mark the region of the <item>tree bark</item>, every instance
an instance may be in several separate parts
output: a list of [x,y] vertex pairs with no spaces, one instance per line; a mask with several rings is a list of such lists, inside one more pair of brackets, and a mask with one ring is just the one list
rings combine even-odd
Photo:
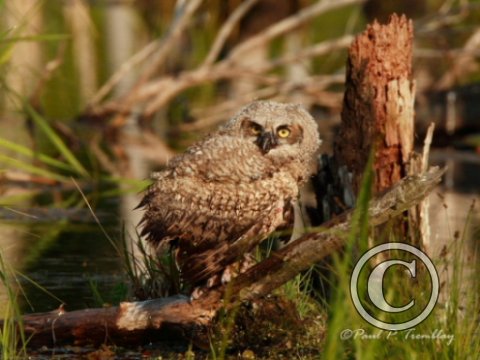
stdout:
[[414,129],[414,104],[415,84],[412,78],[412,51],[413,29],[412,22],[404,16],[393,15],[387,25],[381,25],[376,21],[357,37],[350,47],[347,66],[346,85],[342,114],[342,121],[334,150],[336,161],[341,165],[345,165],[353,175],[354,192],[358,193],[363,173],[371,151],[374,151],[374,168],[375,174],[374,193],[378,193],[389,188],[407,174],[406,167],[413,149]]
[[[278,251],[272,253],[270,257],[241,274],[229,284],[212,289],[195,301],[183,296],[177,296],[140,302],[124,302],[117,307],[90,309],[66,312],[62,309],[53,312],[24,315],[23,322],[26,338],[30,339],[28,345],[32,347],[45,346],[57,346],[65,344],[73,344],[78,346],[91,344],[95,345],[112,342],[118,345],[131,345],[166,339],[178,338],[182,335],[196,342],[205,343],[206,331],[220,308],[228,307],[243,301],[258,299],[268,294],[317,262],[343,246],[350,227],[352,210],[321,226],[322,228],[304,235]],[[369,206],[370,224],[376,226],[384,223],[420,202],[438,184],[444,171],[438,168],[433,168],[427,173],[405,178],[383,195],[372,200]]]

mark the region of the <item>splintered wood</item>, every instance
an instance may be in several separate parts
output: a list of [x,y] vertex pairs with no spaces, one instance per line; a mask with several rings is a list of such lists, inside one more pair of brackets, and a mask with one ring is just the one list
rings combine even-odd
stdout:
[[390,187],[407,174],[406,165],[413,151],[414,128],[414,107],[415,83],[412,79],[412,51],[413,29],[412,22],[404,17],[393,15],[387,25],[382,25],[376,22],[368,26],[366,30],[354,40],[350,48],[347,66],[346,85],[340,131],[335,144],[335,155],[339,163],[346,166],[354,175],[354,188],[357,192],[371,150],[374,150],[375,192],[380,192]]

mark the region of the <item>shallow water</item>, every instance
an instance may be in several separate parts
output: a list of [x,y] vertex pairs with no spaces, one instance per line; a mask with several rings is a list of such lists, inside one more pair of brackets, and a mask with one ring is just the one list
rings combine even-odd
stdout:
[[[126,288],[121,259],[98,225],[90,220],[90,222],[76,223],[67,220],[48,222],[45,218],[38,224],[30,218],[24,222],[0,221],[1,246],[3,256],[7,264],[17,271],[16,277],[25,296],[19,296],[19,301],[23,312],[41,312],[54,310],[64,303],[66,310],[82,309],[88,307],[96,307],[122,300],[126,294]],[[120,224],[116,223],[103,223],[106,231],[115,239],[120,239]],[[7,298],[0,288],[1,309]]]
[[[67,310],[79,309],[89,307],[98,307],[104,303],[119,302],[122,280],[122,265],[119,257],[98,227],[92,223],[80,231],[67,229],[61,232],[55,242],[50,246],[33,262],[24,269],[24,274],[53,294],[62,301],[53,298],[26,280],[21,281],[25,292],[33,307],[30,311],[38,312],[52,310],[64,303]],[[101,298],[95,297],[95,291],[99,294]],[[29,311],[27,305],[24,310]]]

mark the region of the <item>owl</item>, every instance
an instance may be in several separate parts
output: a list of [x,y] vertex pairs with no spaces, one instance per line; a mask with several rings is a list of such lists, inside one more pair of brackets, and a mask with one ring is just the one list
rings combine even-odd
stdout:
[[320,145],[320,141],[316,123],[310,114],[300,106],[269,101],[256,101],[246,106],[216,131],[171,160],[165,170],[154,174],[153,183],[147,190],[139,206],[145,211],[140,224],[142,236],[159,251],[166,248],[174,251],[177,264],[182,280],[192,288],[212,286],[223,280],[226,269],[242,262],[255,247],[277,229],[285,228],[293,221],[293,206],[299,195],[299,190],[315,169],[315,155]]

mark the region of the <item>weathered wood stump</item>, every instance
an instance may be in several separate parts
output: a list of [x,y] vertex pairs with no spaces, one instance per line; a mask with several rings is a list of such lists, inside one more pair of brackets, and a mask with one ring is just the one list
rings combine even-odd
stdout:
[[335,142],[334,156],[338,163],[345,166],[353,175],[353,186],[357,193],[371,151],[374,151],[374,193],[378,193],[392,186],[407,174],[407,164],[413,151],[414,129],[414,105],[415,83],[412,79],[412,51],[413,29],[412,22],[404,17],[393,15],[387,25],[381,25],[376,21],[357,37],[350,47],[347,66],[346,83],[340,130]]
[[[404,176],[421,172],[428,168],[428,151],[432,136],[431,130],[427,138],[423,156],[414,153],[414,116],[415,82],[412,77],[413,24],[404,16],[400,17],[394,14],[386,25],[381,25],[376,21],[357,37],[350,47],[347,65],[346,83],[340,129],[334,145],[333,163],[336,171],[333,175],[333,192],[326,198],[319,197],[323,204],[331,204],[329,213],[335,214],[338,207],[331,199],[341,200],[345,207],[351,207],[358,192],[368,159],[372,152],[374,177],[373,193],[377,194],[394,185]],[[417,207],[408,211],[403,218],[397,219],[388,225],[389,231],[404,240],[424,248],[428,247],[429,237],[427,212],[429,204],[425,201]],[[388,234],[383,234],[379,237],[381,243]],[[346,178],[351,179],[351,184],[345,183]],[[377,234],[381,234],[384,229],[380,229]]]

